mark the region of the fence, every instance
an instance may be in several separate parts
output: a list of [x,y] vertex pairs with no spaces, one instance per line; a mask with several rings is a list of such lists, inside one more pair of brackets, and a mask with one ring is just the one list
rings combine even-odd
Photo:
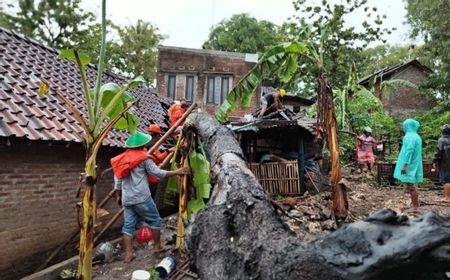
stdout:
[[265,191],[273,195],[278,194],[291,195],[295,194],[296,195],[300,194],[299,178],[298,171],[298,165],[297,161],[289,161],[285,162],[281,162],[261,163],[263,164],[255,163],[250,163],[249,167],[256,177],[262,186]]

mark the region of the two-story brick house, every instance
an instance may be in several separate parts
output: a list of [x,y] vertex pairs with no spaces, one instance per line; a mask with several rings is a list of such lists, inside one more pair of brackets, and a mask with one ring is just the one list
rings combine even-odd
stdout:
[[[234,85],[238,83],[240,79],[254,67],[258,58],[257,54],[251,54],[227,52],[213,50],[193,49],[176,47],[160,46],[158,50],[157,79],[157,91],[160,96],[168,97],[175,100],[183,98],[195,103],[210,114],[214,114],[218,105],[222,103]],[[242,116],[247,113],[251,113],[258,105],[259,94],[255,94],[253,98],[251,108],[245,109],[240,109],[233,113],[232,116]]]

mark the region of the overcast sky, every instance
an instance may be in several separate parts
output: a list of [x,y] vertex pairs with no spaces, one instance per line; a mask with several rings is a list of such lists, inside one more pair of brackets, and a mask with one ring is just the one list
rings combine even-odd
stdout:
[[[123,25],[133,24],[139,19],[151,22],[157,25],[161,33],[169,37],[163,41],[164,45],[183,47],[200,48],[208,36],[211,26],[237,13],[248,13],[260,20],[268,20],[276,24],[281,24],[295,13],[291,0],[109,0],[107,4],[107,17],[116,23]],[[406,12],[403,0],[369,0],[369,4],[377,7],[379,12],[387,15],[384,27],[397,27],[397,31],[386,37],[389,44],[408,44],[412,42],[408,37],[408,27],[404,25]],[[99,1],[93,0],[84,0],[82,6],[86,9],[93,12],[99,17],[100,12]],[[348,23],[355,26],[359,26],[364,19],[363,13],[355,13],[351,18],[347,19]],[[321,0],[309,0],[313,3],[319,2]],[[330,0],[330,2],[342,2],[339,0]]]

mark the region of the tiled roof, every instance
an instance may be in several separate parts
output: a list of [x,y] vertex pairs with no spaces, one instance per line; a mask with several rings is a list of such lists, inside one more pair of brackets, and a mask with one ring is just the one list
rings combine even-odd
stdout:
[[[79,70],[75,64],[59,59],[57,51],[44,46],[37,42],[0,28],[0,137],[23,137],[33,140],[68,141],[81,142],[83,130],[79,123],[75,120],[71,112],[66,109],[63,102],[51,93],[41,97],[37,93],[41,80],[45,80],[49,86],[65,95],[86,117],[86,107],[82,92]],[[154,89],[142,86],[130,92],[138,99],[138,103],[133,109],[141,121],[139,129],[144,131],[150,123],[156,123],[164,129],[168,127],[168,120],[167,113],[168,101],[158,97]],[[104,145],[121,147],[128,136],[126,132],[113,130],[105,141]],[[127,79],[121,76],[110,73],[104,73],[103,78],[104,82],[115,82],[119,84],[125,84]],[[94,86],[96,75],[96,67],[88,65],[87,74],[90,86]]]
[[431,73],[431,69],[420,63],[417,59],[414,59],[407,62],[398,64],[393,66],[383,68],[379,70],[373,74],[367,76],[359,80],[358,83],[363,85],[368,83],[370,80],[382,78],[383,79],[387,79],[392,75],[398,72],[411,65],[416,67],[420,69],[426,73]]

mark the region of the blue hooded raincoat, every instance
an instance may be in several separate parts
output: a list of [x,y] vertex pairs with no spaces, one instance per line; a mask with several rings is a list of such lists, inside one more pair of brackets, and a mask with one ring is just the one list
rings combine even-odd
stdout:
[[[403,126],[405,134],[403,138],[403,142],[402,146],[397,162],[394,173],[394,177],[404,183],[410,183],[414,184],[423,182],[423,174],[422,151],[422,141],[420,137],[417,132],[420,126],[419,122],[413,119],[408,119],[403,122]],[[403,164],[407,164],[406,173],[401,175],[401,169]]]

